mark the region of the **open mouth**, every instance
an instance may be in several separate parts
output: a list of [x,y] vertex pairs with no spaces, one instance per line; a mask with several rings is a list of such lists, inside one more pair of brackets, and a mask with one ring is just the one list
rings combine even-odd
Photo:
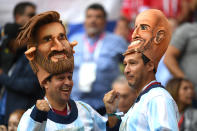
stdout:
[[133,48],[139,46],[141,42],[142,44],[143,40],[138,40],[140,39],[132,41],[128,47],[129,48]]
[[55,55],[51,56],[51,60],[54,62],[58,62],[59,60],[63,60],[68,58],[65,53],[56,53],[58,54],[53,54]]
[[68,93],[70,92],[70,88],[64,88],[60,89],[61,92]]

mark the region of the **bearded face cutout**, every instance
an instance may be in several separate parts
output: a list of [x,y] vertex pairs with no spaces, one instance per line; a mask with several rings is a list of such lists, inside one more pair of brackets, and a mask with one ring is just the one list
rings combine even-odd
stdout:
[[132,41],[124,55],[126,55],[133,50],[139,51],[140,52],[147,56],[148,58],[154,62],[155,68],[156,69],[161,58],[167,49],[171,36],[170,26],[167,19],[161,11],[155,9],[151,9],[143,12],[138,15],[135,22],[135,29],[132,35]]
[[[36,70],[38,78],[41,84],[43,82],[45,78],[49,76],[49,74],[55,74],[73,70],[74,64],[74,59],[72,49],[66,37],[66,33],[64,28],[61,23],[57,22],[51,22],[53,23],[46,24],[37,29],[36,36],[37,46],[35,50],[36,51],[30,52],[35,55],[28,57],[32,57],[30,61],[31,65],[31,66],[35,66],[32,68],[37,68]],[[26,51],[26,53],[27,58],[29,54]],[[32,48],[33,47],[29,48],[32,49]]]
[[31,18],[29,22],[24,26],[23,26],[22,30],[18,36],[17,38],[20,44],[22,44],[27,43],[28,49],[25,53],[26,56],[30,62],[32,68],[34,72],[37,76],[40,83],[42,87],[42,85],[46,78],[52,74],[56,74],[66,72],[72,71],[74,67],[73,47],[78,43],[76,42],[69,43],[66,36],[66,32],[64,27],[59,19],[60,17],[59,13],[54,11],[49,11],[37,15]]
[[53,74],[62,72],[72,70],[74,65],[74,61],[73,56],[72,49],[66,37],[66,33],[64,28],[60,23],[56,22],[53,22],[42,26],[38,29],[36,37],[38,44],[35,57],[35,62],[37,63],[48,72]]

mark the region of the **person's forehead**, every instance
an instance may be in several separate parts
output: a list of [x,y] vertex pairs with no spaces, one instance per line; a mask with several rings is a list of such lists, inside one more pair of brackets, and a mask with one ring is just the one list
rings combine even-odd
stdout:
[[91,14],[96,14],[99,15],[97,14],[102,15],[104,16],[104,12],[102,10],[98,9],[90,9],[92,8],[88,9],[86,14],[88,15]]
[[143,13],[137,16],[135,23],[135,25],[141,24],[145,24],[151,26],[151,27],[156,25],[157,24],[159,20],[157,16],[155,14],[151,13],[150,13],[146,12],[148,13]]
[[65,72],[63,73],[62,73],[54,75],[55,76],[61,76],[72,75],[72,72]]
[[125,54],[124,61],[132,60],[130,59],[134,60],[138,60],[141,59],[141,53],[133,52],[134,53],[130,53],[126,55]]
[[192,82],[184,80],[181,82],[181,84],[182,86],[189,85],[189,87],[193,87],[193,86]]
[[53,22],[46,24],[40,27],[37,31],[38,36],[49,35],[57,34],[61,33],[65,33],[65,30],[62,24],[58,22]]
[[18,115],[15,113],[11,115],[9,119],[10,120],[18,120]]
[[35,13],[35,11],[36,11],[34,7],[30,6],[26,6],[25,11],[24,9],[24,13]]

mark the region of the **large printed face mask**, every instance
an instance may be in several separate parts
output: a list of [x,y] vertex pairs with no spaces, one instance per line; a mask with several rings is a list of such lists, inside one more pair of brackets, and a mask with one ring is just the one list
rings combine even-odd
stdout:
[[155,9],[151,9],[143,12],[138,15],[135,22],[135,29],[132,35],[132,41],[124,55],[128,54],[132,50],[138,51],[142,53],[155,63],[155,69],[156,69],[161,58],[165,52],[168,46],[171,36],[170,26],[167,19],[161,11]]
[[37,32],[37,40],[38,44],[35,50],[29,52],[33,47],[30,48],[26,53],[27,58],[31,61],[36,64],[36,66],[38,69],[37,75],[39,80],[46,78],[42,76],[44,75],[48,76],[50,74],[54,74],[62,72],[69,70],[72,70],[74,65],[74,61],[72,49],[66,37],[66,33],[63,27],[60,23],[56,22],[52,22],[52,23],[47,24],[40,27]]
[[53,11],[49,11],[37,15],[33,17],[23,26],[22,30],[19,35],[18,34],[17,40],[19,40],[19,43],[22,44],[26,43],[28,47],[26,48],[28,49],[25,53],[26,56],[29,61],[34,72],[37,76],[40,83],[42,85],[44,80],[51,74],[56,74],[73,70],[74,66],[73,47],[78,43],[76,42],[69,43],[66,36],[66,32],[65,29],[60,20],[60,16],[58,12]]

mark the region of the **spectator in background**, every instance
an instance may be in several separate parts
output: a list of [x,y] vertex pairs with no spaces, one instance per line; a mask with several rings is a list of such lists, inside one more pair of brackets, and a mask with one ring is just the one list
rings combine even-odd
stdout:
[[0,84],[4,86],[6,95],[6,100],[5,105],[2,105],[2,108],[5,108],[5,120],[4,122],[7,126],[7,121],[10,114],[12,112],[17,109],[27,109],[32,106],[36,99],[40,97],[42,92],[41,93],[40,87],[38,81],[31,68],[27,59],[25,58],[24,53],[24,47],[23,50],[21,52],[21,57],[20,55],[17,61],[12,67],[9,74],[8,75],[5,73],[0,69]]
[[192,103],[192,99],[194,98],[194,88],[192,82],[184,78],[172,78],[167,84],[166,88],[176,102],[177,103],[180,115],[179,126],[180,131],[195,131],[197,128],[197,110],[191,107]]
[[185,78],[189,79],[194,85],[195,93],[197,93],[197,80],[196,82],[197,74],[197,59],[196,61],[197,55],[197,24],[196,22],[194,23],[187,23],[183,24],[176,29],[173,36],[167,51],[164,60],[164,62],[171,73],[174,77],[178,77]]
[[7,23],[1,30],[1,35],[2,42],[0,48],[0,68],[4,70],[5,73],[7,73],[12,65],[16,60],[17,59],[16,48],[17,44],[13,44],[16,42],[14,42],[16,37],[19,32],[19,28],[25,24],[31,17],[35,15],[36,6],[32,3],[28,2],[21,2],[16,5],[13,12],[14,19],[14,23]]
[[180,0],[181,2],[180,6],[181,10],[181,11],[178,16],[177,19],[178,25],[180,25],[186,22],[193,22],[197,20],[196,15],[197,17],[197,9],[196,11],[197,5],[197,1],[195,0]]
[[16,110],[10,114],[8,122],[8,131],[17,131],[17,128],[20,120],[22,116],[25,111],[26,110],[20,109],[18,109]]
[[112,85],[112,89],[113,89],[117,92],[119,92],[120,96],[120,98],[118,106],[118,111],[125,113],[123,114],[127,113],[127,112],[131,107],[134,103],[137,97],[136,95],[136,91],[128,85],[128,82],[125,76],[122,75],[120,76],[114,81]]
[[24,2],[17,4],[14,9],[14,13],[15,23],[7,23],[4,29],[4,33],[7,37],[8,38],[3,41],[1,48],[0,55],[0,64],[1,62],[0,71],[0,81],[1,89],[4,90],[1,100],[0,104],[1,104],[0,108],[1,116],[5,115],[5,121],[2,116],[2,120],[0,122],[7,125],[8,118],[10,113],[14,111],[16,109],[26,109],[33,105],[34,101],[37,99],[33,94],[37,93],[41,95],[41,90],[40,90],[38,81],[36,77],[33,73],[27,60],[24,55],[24,50],[25,52],[26,48],[25,46],[18,47],[18,43],[15,39],[19,31],[19,28],[27,22],[35,13],[35,8],[36,8],[34,4],[29,2]]
[[10,114],[8,122],[8,126],[8,130],[7,129],[7,127],[4,125],[0,125],[0,131],[11,131],[17,131],[17,128],[20,120],[22,116],[25,111],[26,110],[20,109],[18,109],[16,110]]
[[129,44],[131,40],[131,31],[130,22],[127,18],[123,17],[119,17],[121,18],[117,21],[114,31],[114,33],[118,35],[123,37],[127,42]]
[[86,13],[85,24],[84,22],[85,29],[85,33],[78,34],[74,35],[70,38],[71,41],[75,40],[78,41],[78,45],[75,49],[75,66],[74,70],[73,79],[75,84],[72,93],[72,98],[75,100],[81,100],[91,105],[95,109],[102,115],[106,114],[105,113],[105,109],[104,104],[102,100],[105,93],[109,91],[112,83],[116,77],[120,74],[119,64],[118,63],[122,61],[122,53],[126,50],[127,46],[126,41],[121,37],[105,31],[105,27],[107,19],[107,15],[102,5],[96,4],[92,4],[87,8]]

